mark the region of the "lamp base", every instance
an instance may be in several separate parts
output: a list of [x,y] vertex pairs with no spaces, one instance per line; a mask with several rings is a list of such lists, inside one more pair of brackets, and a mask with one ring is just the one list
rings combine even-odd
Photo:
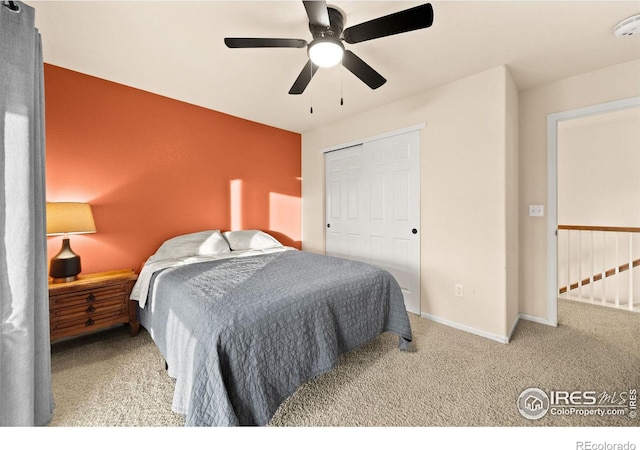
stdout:
[[53,278],[51,282],[53,284],[66,283],[70,282],[75,281],[78,279],[78,276],[76,275],[72,276],[71,276],[63,278]]
[[73,281],[77,279],[77,275],[81,272],[81,264],[80,257],[71,250],[69,238],[64,238],[60,252],[51,259],[50,270],[49,274],[53,279],[53,283],[61,283]]

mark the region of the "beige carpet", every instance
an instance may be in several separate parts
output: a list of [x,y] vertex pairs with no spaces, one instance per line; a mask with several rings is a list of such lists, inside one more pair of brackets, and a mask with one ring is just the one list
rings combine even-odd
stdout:
[[[627,415],[620,417],[553,416],[549,414],[536,422],[523,418],[516,407],[517,398],[525,388],[536,387],[545,390],[588,390],[613,394],[640,388],[640,314],[572,302],[559,301],[559,326],[555,328],[521,320],[509,344],[501,344],[412,315],[415,352],[399,352],[397,336],[388,334],[344,356],[335,370],[301,386],[293,396],[283,403],[271,421],[272,426],[408,427],[461,426],[503,427],[508,426],[599,427],[640,426],[640,419],[630,419]],[[165,373],[163,360],[149,336],[144,330],[135,338],[129,337],[127,328],[121,327],[52,345],[53,390],[56,407],[51,426],[126,426],[130,427],[183,426],[183,418],[170,410],[174,382]]]

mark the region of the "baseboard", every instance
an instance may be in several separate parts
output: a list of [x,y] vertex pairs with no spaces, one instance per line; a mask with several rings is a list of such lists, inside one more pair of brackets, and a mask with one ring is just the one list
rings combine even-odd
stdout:
[[510,341],[513,334],[520,320],[525,320],[549,326],[556,326],[550,324],[547,320],[539,317],[521,313],[519,313],[511,328],[508,336],[503,336],[497,335],[478,329],[464,325],[426,313],[421,313],[420,316],[431,321],[480,336],[495,341],[506,344]]
[[473,334],[495,341],[506,344],[510,339],[506,336],[501,336],[493,334],[488,332],[464,325],[435,316],[431,315],[432,314],[421,313],[421,317],[425,318],[434,322],[438,323]]
[[527,314],[520,313],[518,318],[525,320],[550,326],[556,326],[552,324],[546,319],[541,318],[536,316],[532,316]]

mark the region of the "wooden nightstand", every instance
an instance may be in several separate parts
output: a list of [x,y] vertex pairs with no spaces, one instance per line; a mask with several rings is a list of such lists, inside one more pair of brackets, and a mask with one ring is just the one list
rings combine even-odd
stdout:
[[50,337],[51,341],[98,330],[115,324],[128,323],[131,327],[131,335],[136,336],[139,331],[139,323],[136,316],[136,302],[128,299],[137,276],[131,269],[80,275],[76,281],[64,283],[49,283],[50,318]]

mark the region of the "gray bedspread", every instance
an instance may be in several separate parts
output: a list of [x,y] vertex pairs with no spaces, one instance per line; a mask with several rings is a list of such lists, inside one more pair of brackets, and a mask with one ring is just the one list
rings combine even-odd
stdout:
[[155,274],[145,308],[140,310],[141,323],[150,333],[169,366],[169,375],[177,379],[172,410],[186,416],[186,426],[266,425],[282,402],[303,383],[334,368],[341,354],[356,348],[387,331],[400,335],[400,348],[405,349],[412,338],[410,325],[399,286],[387,271],[359,262],[292,250],[278,253],[197,263],[167,269]]

